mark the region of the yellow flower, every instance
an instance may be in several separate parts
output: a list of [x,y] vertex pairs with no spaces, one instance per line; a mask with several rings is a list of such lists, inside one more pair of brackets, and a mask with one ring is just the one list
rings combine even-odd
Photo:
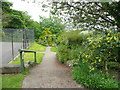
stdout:
[[93,71],[94,69],[94,67],[93,66],[89,66],[90,71]]

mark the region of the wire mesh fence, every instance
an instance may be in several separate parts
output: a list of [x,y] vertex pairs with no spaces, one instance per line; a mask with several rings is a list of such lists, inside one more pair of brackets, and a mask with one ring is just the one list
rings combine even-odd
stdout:
[[28,48],[31,44],[32,43],[34,42],[34,30],[32,29],[2,29],[2,34],[1,32],[2,36],[1,42],[2,44],[2,64],[6,64],[12,60],[16,58],[15,57],[19,54],[18,49],[24,49]]

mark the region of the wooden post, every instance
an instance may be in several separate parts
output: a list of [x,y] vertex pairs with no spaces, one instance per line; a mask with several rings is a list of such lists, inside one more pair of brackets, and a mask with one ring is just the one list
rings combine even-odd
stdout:
[[24,59],[22,59],[22,51],[20,51],[20,57],[21,69],[21,73],[24,73],[24,68],[25,70],[24,65]]
[[21,68],[20,66],[21,70],[21,73],[24,73],[25,69],[24,63],[24,59],[22,57],[22,52],[30,52],[34,53],[34,61],[36,64],[36,51],[28,50],[23,50],[25,49],[21,50],[23,49],[19,49],[20,55],[20,60]]
[[36,52],[34,52],[34,61],[36,64]]

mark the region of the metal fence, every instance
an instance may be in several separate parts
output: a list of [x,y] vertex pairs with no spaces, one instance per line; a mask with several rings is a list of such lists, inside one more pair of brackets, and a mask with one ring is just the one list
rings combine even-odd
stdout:
[[32,29],[2,29],[2,41],[1,39],[2,47],[2,64],[6,64],[10,62],[11,60],[15,59],[15,57],[19,54],[18,49],[24,49],[28,48],[31,44],[32,43],[34,42],[34,30]]

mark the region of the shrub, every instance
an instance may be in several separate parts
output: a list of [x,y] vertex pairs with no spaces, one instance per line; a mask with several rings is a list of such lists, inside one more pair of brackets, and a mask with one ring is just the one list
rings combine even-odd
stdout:
[[[118,49],[120,41],[120,33],[112,31],[107,31],[106,33],[102,33],[90,34],[89,33],[85,34],[84,34],[79,31],[70,31],[66,32],[59,37],[57,41],[58,46],[58,50],[57,55],[59,59],[62,63],[66,63],[70,59],[72,63],[71,66],[75,67],[72,73],[73,77],[77,82],[86,87],[91,88],[117,88],[118,86],[118,82],[112,78],[109,74],[107,74],[108,69],[114,68],[119,66],[113,65],[113,63],[109,63],[109,61],[116,62],[118,61]],[[99,71],[99,70],[104,69],[106,74],[103,74],[105,73]]]
[[[66,61],[71,60],[75,59],[74,60],[76,65],[79,61],[79,60],[80,54],[79,56],[80,52],[79,54],[80,50],[79,47],[82,43],[82,42],[86,40],[86,36],[87,37],[89,36],[82,33],[80,32],[82,31],[76,30],[77,31],[72,30],[72,31],[65,32],[60,36],[58,37],[57,42],[58,46],[58,50],[57,55],[59,59],[62,63],[66,63]],[[79,48],[76,48],[77,47]]]
[[118,81],[114,80],[109,74],[104,74],[102,73],[98,70],[97,69],[93,71],[90,71],[89,66],[89,64],[83,63],[85,64],[81,64],[80,66],[75,67],[73,71],[72,70],[72,75],[75,80],[82,85],[88,88],[118,88]]
[[86,38],[88,39],[87,43],[89,44],[84,43],[86,44],[83,45],[87,46],[92,53],[92,57],[95,61],[96,59],[96,64],[95,62],[96,65],[102,62],[103,64],[103,66],[106,72],[107,72],[108,68],[108,63],[110,60],[115,61],[117,61],[118,57],[118,53],[119,41],[120,43],[119,39],[120,37],[119,35],[120,33],[112,31],[108,31],[105,33],[100,33],[102,34],[93,35],[92,37]]
[[58,58],[61,63],[66,63],[67,61],[68,59],[69,61],[69,51],[71,50],[67,49],[67,46],[61,45],[62,46],[58,46],[57,54]]

